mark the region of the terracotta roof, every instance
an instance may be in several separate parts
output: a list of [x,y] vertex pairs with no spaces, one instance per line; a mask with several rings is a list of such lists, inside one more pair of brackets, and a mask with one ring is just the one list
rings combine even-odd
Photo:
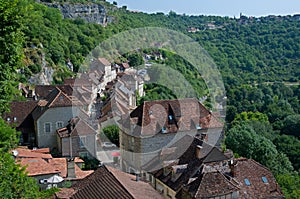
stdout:
[[[237,180],[242,190],[240,193],[240,198],[266,198],[279,197],[283,197],[283,194],[274,177],[270,171],[266,168],[257,162],[251,159],[241,158],[239,159],[235,159],[235,165],[232,170],[233,174],[233,178]],[[250,186],[246,185],[245,179],[248,179]],[[262,177],[265,177],[267,181],[265,184],[263,181]]]
[[135,199],[161,199],[164,197],[161,195],[156,191],[154,189],[150,184],[142,181],[136,181],[136,177],[135,176],[121,171],[117,169],[111,167],[107,167],[108,169],[117,179],[129,192]]
[[17,127],[21,125],[24,121],[30,117],[31,112],[34,110],[37,105],[37,101],[21,101],[17,102],[11,102],[10,105],[10,112],[4,113],[2,117],[7,122],[9,117],[10,123],[10,124],[14,125]]
[[221,196],[235,192],[239,191],[239,188],[228,180],[223,174],[217,171],[218,172],[213,172],[205,173],[201,174],[198,178],[187,186],[188,188],[189,193],[191,193],[194,198],[208,198],[216,196]]
[[39,153],[47,153],[45,154],[50,153],[50,149],[48,148],[39,148],[41,149],[36,149],[32,150],[32,152]]
[[[22,148],[21,149],[20,147],[15,149],[12,151],[17,151],[18,155],[17,154],[17,158],[37,158],[48,159],[52,159],[52,155],[51,154],[47,154],[43,152],[36,150],[34,150]],[[43,150],[45,150],[44,148]]]
[[60,172],[60,176],[64,178],[68,177],[67,176],[67,162],[66,158],[54,158],[50,160],[49,161],[49,165],[53,168],[59,172]]
[[80,180],[72,186],[73,189],[78,191],[70,198],[75,199],[99,199],[97,198],[113,199],[117,198],[132,199],[134,198],[117,179],[105,166],[101,166],[103,167],[98,168],[94,173],[81,180]]
[[[67,178],[67,172],[68,174],[67,167],[67,159],[65,158],[54,158],[50,160],[49,159],[49,164],[56,170],[60,172],[60,176],[64,178]],[[72,180],[78,180],[82,179],[86,177],[94,172],[93,170],[84,171],[80,169],[77,165],[77,164],[74,165],[75,169],[75,174],[76,178]],[[77,159],[79,159],[78,157]],[[76,161],[75,162],[76,164]]]
[[135,127],[134,133],[144,135],[152,135],[161,132],[163,127],[167,133],[173,133],[179,131],[188,131],[196,128],[197,124],[203,129],[223,127],[223,124],[204,107],[198,100],[194,99],[179,99],[177,100],[168,100],[146,101],[141,105],[131,112],[130,116],[131,118],[131,122]]
[[57,174],[60,172],[54,168],[45,160],[41,158],[17,158],[17,164],[18,162],[21,166],[25,166],[26,168],[26,172],[28,172],[28,176],[33,176],[51,174]]

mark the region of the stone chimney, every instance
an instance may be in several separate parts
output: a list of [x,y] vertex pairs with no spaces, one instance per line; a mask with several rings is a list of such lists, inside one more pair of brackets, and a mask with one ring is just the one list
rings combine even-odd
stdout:
[[201,138],[200,139],[205,142],[208,142],[208,137],[207,133],[201,133]]
[[75,165],[74,158],[70,158],[72,159],[67,159],[67,178],[76,178],[75,169]]
[[236,176],[235,169],[235,163],[233,159],[232,158],[229,162],[229,166],[231,175],[233,178]]
[[196,152],[195,150],[196,156],[196,158],[200,159],[201,157],[201,151],[203,147],[199,145],[196,146]]

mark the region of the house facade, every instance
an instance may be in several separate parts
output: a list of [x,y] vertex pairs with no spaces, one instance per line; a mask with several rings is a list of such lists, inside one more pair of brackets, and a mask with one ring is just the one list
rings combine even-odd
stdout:
[[55,88],[44,100],[40,100],[36,108],[32,113],[34,121],[34,126],[36,134],[36,141],[37,147],[42,148],[46,147],[52,150],[57,148],[56,130],[63,127],[67,124],[69,120],[75,116],[78,116],[81,112],[80,108],[82,103],[73,100],[59,89],[60,88]]
[[97,136],[97,132],[86,122],[82,119],[81,119],[77,117],[71,119],[66,126],[67,127],[61,128],[56,130],[57,134],[57,136],[58,150],[61,156],[66,157],[96,157],[97,147],[97,142],[96,144]]

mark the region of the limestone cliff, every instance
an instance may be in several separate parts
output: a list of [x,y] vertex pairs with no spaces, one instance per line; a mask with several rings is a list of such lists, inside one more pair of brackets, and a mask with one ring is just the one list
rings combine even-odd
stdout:
[[46,5],[50,7],[57,8],[60,10],[64,18],[70,18],[74,19],[79,18],[86,20],[88,22],[99,24],[106,26],[106,24],[112,21],[112,18],[109,16],[107,16],[107,12],[106,8],[102,5],[94,3],[88,3],[84,4],[80,3],[43,3]]

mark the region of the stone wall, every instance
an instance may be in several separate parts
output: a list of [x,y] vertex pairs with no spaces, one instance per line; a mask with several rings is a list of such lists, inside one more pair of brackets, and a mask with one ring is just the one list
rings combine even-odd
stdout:
[[60,10],[64,18],[70,18],[74,19],[79,18],[83,19],[88,22],[93,23],[100,24],[104,26],[106,26],[107,23],[112,21],[111,17],[107,16],[107,12],[105,7],[103,5],[91,3],[84,4],[78,3],[45,3],[48,7],[57,8]]

